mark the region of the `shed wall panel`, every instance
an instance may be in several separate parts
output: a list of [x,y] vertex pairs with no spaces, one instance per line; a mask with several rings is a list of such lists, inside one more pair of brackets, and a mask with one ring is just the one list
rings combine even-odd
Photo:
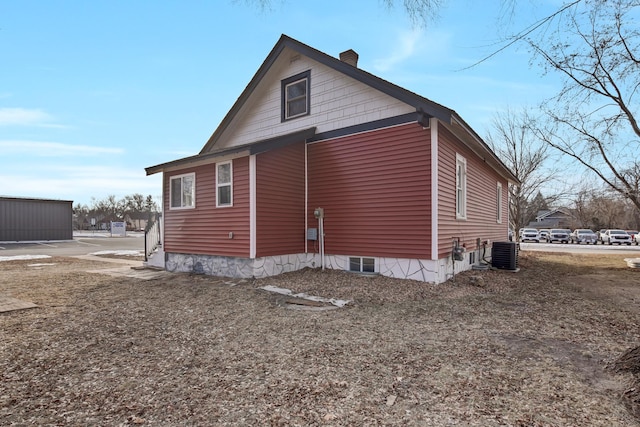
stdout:
[[426,259],[430,257],[431,233],[431,217],[430,132],[413,123],[311,144],[308,148],[309,176],[309,203],[308,216],[309,224],[317,224],[312,211],[317,207],[324,207],[325,253],[335,254]]
[[[216,168],[214,163],[164,174],[164,250],[168,252],[192,254],[218,255],[248,257],[250,241],[249,230],[249,157],[242,157],[233,160],[233,207],[216,207]],[[195,172],[196,192],[195,209],[170,209],[169,204],[170,177]]]
[[301,143],[259,154],[256,159],[256,257],[301,253],[304,252],[306,235],[305,226],[305,144]]
[[73,240],[73,210],[71,201],[48,200],[42,199],[0,198],[0,241],[28,241],[51,240]]
[[[460,243],[466,245],[467,250],[475,250],[477,238],[481,240],[501,241],[506,240],[508,227],[507,214],[508,202],[508,188],[507,181],[490,168],[474,153],[465,146],[449,131],[443,126],[439,126],[438,167],[438,183],[439,187],[438,202],[438,254],[440,259],[451,254],[454,239],[460,239]],[[467,219],[456,219],[456,153],[464,157],[467,162]],[[497,222],[497,182],[502,182],[502,223]]]

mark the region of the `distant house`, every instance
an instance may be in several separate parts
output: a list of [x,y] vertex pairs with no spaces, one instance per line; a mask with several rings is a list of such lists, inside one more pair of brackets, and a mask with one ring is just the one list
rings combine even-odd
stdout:
[[73,218],[72,201],[13,197],[0,197],[0,241],[36,241],[59,240],[73,240]]
[[542,210],[538,212],[534,221],[529,223],[528,227],[542,229],[558,228],[567,229],[571,229],[575,228],[575,223],[576,221],[570,210],[565,208],[557,208],[559,209],[547,210]]
[[283,35],[199,154],[146,168],[147,175],[163,172],[164,225],[162,234],[166,270],[187,271],[234,277],[264,277],[311,266],[370,273],[439,283],[477,262],[484,248],[489,257],[492,241],[508,239],[508,184],[518,181],[479,136],[455,111],[379,78],[357,67],[358,55],[352,50],[341,53],[340,60]]

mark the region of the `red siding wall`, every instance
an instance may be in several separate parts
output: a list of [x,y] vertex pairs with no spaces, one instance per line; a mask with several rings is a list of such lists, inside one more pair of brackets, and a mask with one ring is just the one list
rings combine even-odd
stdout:
[[317,227],[317,221],[313,216],[314,207],[322,207],[325,211],[325,254],[333,254],[413,258],[430,258],[431,230],[430,189],[430,131],[414,123],[312,144],[308,145],[309,193],[308,218],[310,227]]
[[[200,166],[193,168],[169,172],[164,174],[164,224],[165,228],[164,243],[165,252],[249,257],[249,164],[248,157],[233,159],[233,207],[216,208],[215,164]],[[169,205],[169,187],[170,177],[195,171],[196,189],[195,209],[170,210]],[[233,232],[233,239],[229,238],[229,232]]]
[[[507,211],[508,203],[508,188],[507,181],[486,165],[481,159],[465,146],[449,131],[440,124],[438,131],[439,138],[438,157],[439,161],[438,180],[438,258],[442,258],[451,254],[453,238],[460,238],[461,243],[465,243],[467,250],[474,250],[476,246],[476,239],[496,241],[503,241],[507,239],[508,221]],[[456,152],[467,160],[467,220],[456,219]],[[502,182],[502,223],[497,223],[497,182]]]
[[304,142],[286,147],[256,155],[256,257],[288,254],[303,253],[305,248],[305,193]]

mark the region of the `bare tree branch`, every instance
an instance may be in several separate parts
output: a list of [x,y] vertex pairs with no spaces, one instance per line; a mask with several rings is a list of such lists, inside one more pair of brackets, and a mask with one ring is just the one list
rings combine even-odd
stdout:
[[509,110],[504,113],[496,113],[492,123],[492,129],[487,136],[487,141],[496,153],[510,169],[522,184],[518,186],[510,186],[510,220],[515,231],[532,221],[538,209],[532,210],[528,208],[533,204],[540,205],[540,202],[534,203],[534,199],[541,197],[540,192],[547,185],[556,179],[559,170],[549,167],[549,146],[537,138],[535,131],[534,120],[526,110],[517,113]]
[[466,70],[474,67],[486,61],[516,44],[522,42],[527,39],[527,37],[534,33],[544,25],[548,23],[558,16],[561,15],[572,8],[584,0],[575,0],[558,9],[553,13],[539,20],[507,39],[506,43],[496,50],[470,65],[459,70],[460,71]]
[[640,128],[636,116],[639,111],[637,92],[640,82],[640,64],[634,55],[640,48],[640,33],[631,16],[640,6],[638,0],[584,0],[584,9],[564,17],[559,24],[558,30],[547,39],[527,40],[533,51],[540,58],[547,69],[560,73],[564,77],[563,87],[556,96],[541,106],[550,120],[550,125],[537,130],[538,137],[557,150],[591,171],[610,188],[629,200],[640,211],[640,203],[634,183],[626,172],[635,160],[640,143]]

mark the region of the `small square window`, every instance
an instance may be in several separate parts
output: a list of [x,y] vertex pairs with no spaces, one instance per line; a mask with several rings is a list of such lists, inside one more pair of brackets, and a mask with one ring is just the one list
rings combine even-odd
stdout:
[[355,272],[370,273],[375,273],[375,259],[368,257],[349,257],[349,271]]
[[362,272],[374,273],[375,269],[375,260],[372,258],[362,258]]
[[307,71],[282,81],[282,121],[284,121],[298,117],[305,116],[310,113],[310,99],[309,95],[310,83],[310,71]]

